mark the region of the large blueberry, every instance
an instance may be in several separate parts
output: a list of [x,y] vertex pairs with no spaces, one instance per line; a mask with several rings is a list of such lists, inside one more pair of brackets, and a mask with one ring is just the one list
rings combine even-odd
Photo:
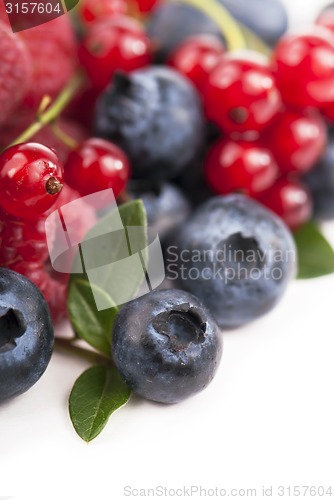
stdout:
[[204,137],[205,123],[201,104],[195,89],[189,81],[171,68],[157,66],[133,72],[129,75],[121,74],[116,75],[111,85],[100,98],[97,104],[95,119],[95,134],[118,144],[129,155],[132,165],[134,179],[146,179],[162,180],[174,177],[182,171],[197,155],[202,148]]
[[54,339],[53,328],[47,304],[37,287],[22,275],[7,269],[0,269],[0,402],[7,399],[18,395],[26,391],[37,382],[46,369],[51,357]]
[[164,238],[169,231],[187,219],[191,212],[190,202],[179,188],[170,183],[166,182],[159,184],[146,183],[138,181],[129,183],[128,189],[129,194],[135,198],[141,198],[144,204],[146,210],[148,225],[153,234],[158,232],[160,239]]
[[334,130],[332,130],[329,137],[329,142],[321,159],[312,171],[305,176],[303,180],[309,188],[313,197],[314,207],[314,217],[321,220],[329,220],[334,219]]
[[204,389],[214,377],[222,355],[222,343],[221,334],[210,314],[195,297],[188,293],[177,290],[163,290],[152,292],[125,305],[116,318],[112,342],[112,353],[114,361],[121,375],[133,391],[147,399],[164,403],[176,403]]
[[156,58],[157,62],[164,62],[168,57],[186,38],[199,34],[210,34],[221,38],[222,36],[218,27],[212,19],[200,10],[190,5],[183,3],[167,2],[154,10],[149,20],[147,28],[148,34],[156,48]]
[[286,10],[281,0],[219,0],[222,5],[226,7],[235,18],[256,33],[261,38],[269,44],[273,46],[286,31],[288,26],[288,19]]
[[281,219],[255,201],[241,195],[231,195],[224,197],[216,197],[199,207],[191,218],[177,229],[170,238],[166,250],[166,265],[169,278],[175,281],[176,285],[196,295],[209,309],[221,327],[233,328],[255,319],[269,311],[278,301],[296,272],[296,249],[290,232]]

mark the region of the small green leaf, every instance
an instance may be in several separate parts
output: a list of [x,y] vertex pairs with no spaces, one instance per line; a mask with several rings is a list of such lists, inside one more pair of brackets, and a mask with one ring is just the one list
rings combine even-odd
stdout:
[[110,416],[118,409],[127,403],[131,395],[131,391],[121,378],[116,369],[112,367],[96,366],[87,370],[79,377],[75,383],[69,398],[69,407],[70,417],[74,427],[79,436],[86,442],[90,442],[99,435],[105,426]]
[[308,222],[294,234],[298,252],[299,268],[298,279],[310,279],[334,273],[334,250],[322,234],[317,226],[314,222]]
[[[110,297],[105,292],[94,285],[82,279],[79,279],[72,282],[70,286],[68,300],[68,308],[70,320],[77,336],[96,349],[110,356],[112,330],[115,317],[119,310]],[[100,296],[99,302],[104,301],[108,304],[110,304],[110,308],[101,311],[97,311],[95,300],[92,291],[93,288],[95,296]]]
[[[113,210],[99,221],[90,231],[81,245],[81,253],[77,255],[77,259],[82,259],[87,274],[72,274],[69,287],[68,306],[70,319],[73,327],[78,336],[103,353],[110,355],[110,343],[114,320],[121,303],[132,299],[145,278],[145,270],[147,239],[147,224],[145,208],[141,200],[134,200]],[[129,259],[129,255],[136,254],[140,252],[142,259],[142,266],[137,259]],[[120,298],[125,298],[122,302]]]

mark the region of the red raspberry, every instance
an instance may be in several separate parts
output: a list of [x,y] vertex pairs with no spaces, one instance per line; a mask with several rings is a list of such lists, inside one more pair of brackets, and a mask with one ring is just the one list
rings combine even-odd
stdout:
[[285,111],[266,134],[266,144],[273,154],[282,173],[287,174],[291,172],[302,174],[310,170],[321,156],[325,148],[327,136],[327,131],[326,126],[322,118],[316,112],[304,111]]
[[198,35],[187,39],[181,44],[171,56],[168,61],[168,64],[176,69],[191,80],[199,91],[202,94],[204,90],[210,73],[219,60],[224,51],[224,44],[216,37],[208,35]]
[[308,106],[319,107],[325,105],[334,101],[334,38],[329,30],[319,27],[315,27],[304,34],[288,34],[283,37],[277,45],[273,55],[273,67],[281,94],[284,102],[293,107],[303,109]]
[[77,63],[76,58],[77,49],[73,30],[69,16],[62,16],[50,22],[22,32],[20,34],[26,44],[32,60],[33,82],[25,100],[26,105],[35,109],[40,103],[43,97],[48,94],[52,99],[58,95],[68,82],[75,72]]
[[4,124],[16,107],[23,99],[30,85],[31,77],[31,62],[29,54],[24,43],[18,36],[13,34],[9,28],[1,21],[0,22],[0,114],[0,125]]
[[48,304],[53,322],[56,324],[66,317],[67,311],[67,283],[53,278],[47,271],[43,263],[35,262],[31,263],[27,262],[22,262],[11,266],[11,269],[25,276],[29,279],[39,288]]
[[[33,222],[27,219],[23,219],[10,215],[2,209],[0,211],[0,267],[9,267],[14,264],[22,262],[43,262],[47,260],[49,255],[45,234],[45,215]],[[55,233],[49,236],[51,242],[55,237]],[[49,226],[49,232],[53,230],[52,226]]]
[[[10,215],[0,209],[0,267],[8,267],[26,276],[38,286],[44,295],[49,305],[54,322],[60,321],[66,314],[66,291],[69,275],[55,272],[49,262],[49,253],[46,240],[45,229],[45,220],[48,214],[54,210],[80,197],[80,195],[65,184],[63,189],[53,208],[46,214],[36,220],[21,219]],[[74,238],[81,242],[87,231],[97,222],[93,208],[80,199],[74,210],[67,213],[67,222],[75,233]],[[49,241],[56,240],[57,236],[56,229],[63,230],[49,225],[48,230]]]
[[270,151],[258,143],[237,142],[235,141],[222,139],[215,144],[210,150],[205,161],[205,176],[208,183],[214,192],[221,194],[228,194],[235,191],[243,191],[250,195],[261,192],[273,185],[278,175],[278,167]]
[[222,56],[211,72],[204,93],[204,105],[208,118],[228,133],[253,131],[258,132],[264,129],[273,119],[281,109],[281,98],[266,58],[250,51],[245,53],[228,53]]
[[293,231],[306,222],[311,218],[313,209],[312,204],[312,199],[309,191],[302,183],[293,180],[280,179],[269,189],[261,194],[258,198],[260,202],[280,216]]
[[148,65],[151,63],[150,41],[140,23],[130,17],[122,16],[116,16],[116,17],[99,20],[92,25],[79,50],[79,57],[80,61],[85,68],[88,76],[96,89],[103,90],[109,83],[116,70],[121,70],[126,72],[130,72]]

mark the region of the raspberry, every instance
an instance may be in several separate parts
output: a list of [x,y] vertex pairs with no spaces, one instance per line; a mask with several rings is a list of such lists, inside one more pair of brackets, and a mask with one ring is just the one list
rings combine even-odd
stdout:
[[11,269],[25,276],[29,279],[39,288],[48,304],[53,322],[56,324],[60,322],[66,315],[67,307],[66,302],[67,296],[66,292],[67,284],[51,277],[46,270],[43,263],[30,263],[22,262],[11,266]]
[[[0,267],[6,267],[14,270],[27,277],[37,285],[43,294],[49,305],[53,320],[56,323],[66,316],[66,292],[69,275],[55,272],[52,268],[49,261],[49,252],[46,240],[45,229],[45,219],[52,211],[81,197],[80,195],[65,184],[55,204],[46,214],[34,221],[11,216],[0,208]],[[94,210],[80,198],[75,209],[68,214],[67,222],[76,231],[74,238],[80,241],[96,221]],[[48,230],[49,241],[57,238],[56,228],[49,225]]]
[[40,103],[44,95],[48,95],[52,98],[55,98],[65,86],[73,75],[76,69],[76,51],[77,51],[75,39],[69,16],[62,16],[50,22],[22,32],[20,36],[25,42],[32,61],[33,83],[25,99],[25,104],[35,109]]
[[1,20],[0,22],[0,45],[1,49],[0,54],[0,125],[5,123],[17,106],[23,99],[29,87],[31,78],[31,63],[29,54],[24,43],[18,36],[13,34]]

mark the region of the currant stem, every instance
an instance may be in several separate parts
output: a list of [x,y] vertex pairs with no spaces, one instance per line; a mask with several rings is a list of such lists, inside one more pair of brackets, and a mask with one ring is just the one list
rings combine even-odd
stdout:
[[74,150],[78,148],[79,147],[79,143],[73,138],[67,134],[62,130],[60,128],[57,123],[53,123],[51,126],[54,134],[60,141],[67,145],[70,149]]
[[75,338],[69,338],[55,337],[55,348],[60,351],[69,353],[74,354],[80,357],[85,360],[95,364],[105,365],[109,366],[113,364],[112,359],[105,355],[96,351],[93,351],[77,345],[75,343],[77,339]]
[[[47,110],[37,113],[36,121],[31,125],[18,137],[11,143],[8,147],[28,141],[45,126],[55,121],[63,110],[64,110],[79,89],[84,81],[84,76],[78,72],[60,94],[54,101]],[[43,109],[42,105],[39,109]],[[44,99],[42,101],[43,104]]]

